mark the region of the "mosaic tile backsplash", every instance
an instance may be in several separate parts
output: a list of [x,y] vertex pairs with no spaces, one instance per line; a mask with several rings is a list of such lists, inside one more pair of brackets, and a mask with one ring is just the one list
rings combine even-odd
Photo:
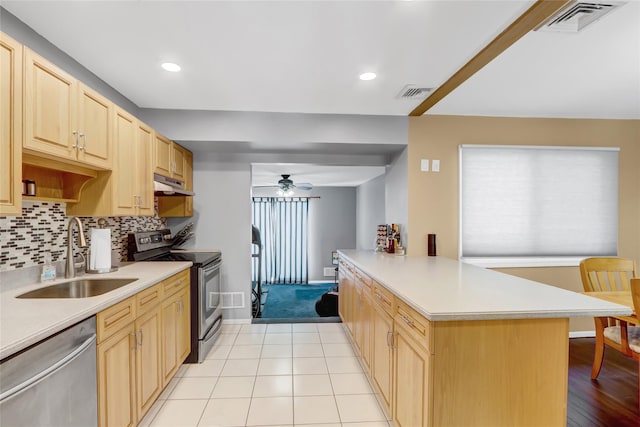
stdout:
[[[68,217],[66,215],[66,204],[49,202],[23,202],[22,216],[16,217],[0,217],[0,271],[4,271],[44,264],[44,254],[51,253],[53,262],[65,259],[66,253]],[[129,232],[140,231],[148,231],[167,227],[166,219],[158,217],[156,213],[155,217],[106,217],[107,227],[111,228],[111,239],[112,251],[116,252],[121,260],[127,260],[127,236]],[[98,217],[81,217],[88,245],[90,245],[90,228],[97,228]]]

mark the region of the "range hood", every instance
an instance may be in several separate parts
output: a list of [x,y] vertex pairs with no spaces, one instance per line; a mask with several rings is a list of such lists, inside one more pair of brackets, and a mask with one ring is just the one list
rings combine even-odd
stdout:
[[186,190],[184,187],[184,182],[157,174],[154,174],[154,196],[193,196],[196,194],[194,192]]

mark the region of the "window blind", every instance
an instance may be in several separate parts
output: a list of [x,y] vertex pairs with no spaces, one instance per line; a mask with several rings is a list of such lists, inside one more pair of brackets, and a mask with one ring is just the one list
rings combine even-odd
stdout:
[[469,262],[483,258],[581,258],[592,256],[617,256],[618,210],[618,148],[519,146],[460,145],[460,258]]

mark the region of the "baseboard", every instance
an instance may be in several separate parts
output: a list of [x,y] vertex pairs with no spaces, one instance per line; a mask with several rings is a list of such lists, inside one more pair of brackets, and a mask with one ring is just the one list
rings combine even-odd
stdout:
[[591,338],[595,337],[595,331],[576,331],[574,332],[570,332],[569,334],[569,338]]

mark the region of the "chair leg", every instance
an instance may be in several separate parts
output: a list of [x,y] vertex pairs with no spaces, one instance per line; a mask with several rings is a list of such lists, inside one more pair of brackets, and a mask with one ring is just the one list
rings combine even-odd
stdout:
[[596,336],[595,345],[594,360],[591,375],[591,379],[596,379],[600,372],[602,365],[604,357],[604,329],[603,318],[595,318],[595,328]]
[[596,379],[600,373],[603,362],[604,356],[604,341],[599,342],[596,338],[596,341],[594,359],[591,375],[591,379]]

